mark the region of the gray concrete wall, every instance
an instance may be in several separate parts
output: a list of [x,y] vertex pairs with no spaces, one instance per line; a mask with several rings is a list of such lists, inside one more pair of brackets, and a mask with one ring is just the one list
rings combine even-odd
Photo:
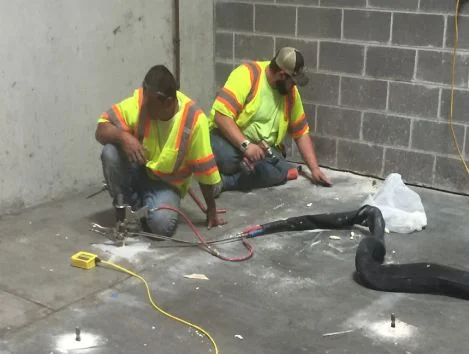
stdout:
[[[82,0],[78,1],[60,0],[17,1],[0,1],[0,128],[0,214],[36,204],[93,186],[100,187],[102,175],[99,157],[100,145],[93,139],[97,117],[113,103],[127,97],[141,82],[145,73],[153,64],[162,63],[173,69],[173,21],[172,0]],[[184,66],[193,67],[196,62],[199,68],[193,72],[183,70],[183,86],[193,98],[207,105],[207,93],[202,87],[213,88],[213,66],[209,56],[213,50],[212,1],[197,1],[197,6],[189,0],[182,0],[181,4],[183,40],[181,50]],[[201,76],[205,79],[204,85],[199,85]],[[193,43],[190,36],[199,36]],[[209,61],[199,59],[209,57]]]
[[[246,59],[270,59],[278,48],[284,45],[292,45],[303,51],[309,67],[313,72],[311,85],[301,91],[314,135],[320,160],[323,165],[382,177],[391,172],[400,172],[408,182],[459,192],[469,193],[469,179],[461,163],[457,158],[448,127],[451,50],[454,30],[454,1],[414,0],[300,0],[218,1],[216,5],[216,84],[221,86],[233,66]],[[461,50],[457,60],[457,89],[455,97],[455,131],[467,161],[469,154],[469,85],[469,5],[465,6],[461,19],[460,42]]]
[[193,99],[197,101],[200,107],[208,114],[215,96],[214,73],[214,55],[213,0],[180,0],[181,64],[181,87],[183,91]]

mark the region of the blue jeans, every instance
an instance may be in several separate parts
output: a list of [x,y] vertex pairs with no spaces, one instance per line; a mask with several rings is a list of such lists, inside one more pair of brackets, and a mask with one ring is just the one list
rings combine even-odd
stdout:
[[240,167],[240,163],[243,157],[242,153],[223,137],[217,129],[211,131],[211,145],[220,172],[223,180],[223,186],[222,190],[246,190],[269,187],[286,183],[289,168],[293,168],[285,159],[279,150],[273,147],[272,148],[274,154],[279,161],[275,163],[271,158],[266,158],[255,163],[254,168],[254,173],[247,175],[242,172]]
[[[112,144],[107,144],[103,147],[101,157],[104,176],[111,195],[114,199],[114,204],[117,194],[121,193],[124,198],[124,204],[132,205],[133,211],[145,205],[150,209],[159,207],[163,205],[179,208],[181,199],[178,189],[163,181],[151,179],[147,174],[145,167],[133,165],[128,160],[118,148]],[[158,210],[149,213],[146,222],[149,230],[153,233],[165,236],[171,236],[175,233],[178,223],[178,213],[168,210]]]

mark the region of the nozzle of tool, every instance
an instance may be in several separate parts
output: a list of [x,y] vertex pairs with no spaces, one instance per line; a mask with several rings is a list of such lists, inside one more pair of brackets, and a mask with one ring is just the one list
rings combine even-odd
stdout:
[[76,341],[81,341],[81,331],[80,327],[76,327],[75,331],[76,337]]

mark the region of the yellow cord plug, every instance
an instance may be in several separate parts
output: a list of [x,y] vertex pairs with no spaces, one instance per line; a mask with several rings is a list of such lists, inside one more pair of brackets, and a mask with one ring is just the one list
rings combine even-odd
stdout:
[[71,256],[71,265],[77,267],[88,270],[94,268],[99,260],[98,256],[95,254],[90,253],[82,251],[81,251]]

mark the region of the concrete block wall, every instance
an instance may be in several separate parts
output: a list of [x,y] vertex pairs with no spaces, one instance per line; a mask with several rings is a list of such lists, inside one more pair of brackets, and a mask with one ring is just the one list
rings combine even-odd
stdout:
[[[448,123],[450,88],[450,69],[454,29],[454,0],[305,0],[224,1],[217,0],[215,11],[215,76],[217,87],[223,84],[232,68],[247,59],[269,60],[280,46],[293,45],[303,52],[312,77],[309,87],[300,89],[313,133],[321,165],[382,177],[397,171],[408,182],[456,192],[469,193],[469,178],[456,154]],[[460,50],[457,57],[454,117],[454,130],[466,159],[469,154],[469,7],[465,6],[460,22]]]

